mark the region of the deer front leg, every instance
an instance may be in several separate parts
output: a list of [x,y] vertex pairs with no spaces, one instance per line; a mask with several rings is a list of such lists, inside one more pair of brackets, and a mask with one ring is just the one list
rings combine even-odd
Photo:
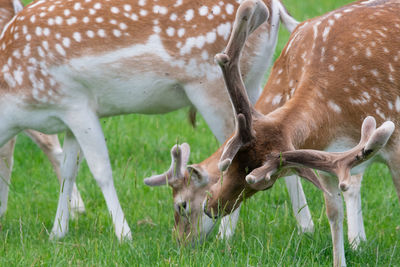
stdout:
[[[60,143],[57,135],[48,135],[32,130],[25,130],[25,134],[29,137],[38,145],[48,158],[52,165],[55,172],[61,185],[62,179],[60,170],[60,166],[62,157],[62,151]],[[85,207],[83,201],[75,183],[74,182],[73,186],[70,203],[70,207],[71,217],[76,218],[78,213],[85,213]],[[81,156],[80,159],[84,159]]]
[[71,130],[79,144],[83,152],[89,168],[101,190],[105,199],[109,212],[110,212],[117,237],[120,241],[126,239],[131,240],[131,231],[128,225],[123,212],[115,189],[112,175],[112,171],[104,136],[97,115],[90,109],[81,108],[79,114],[72,113],[67,115],[63,120]]
[[358,174],[351,177],[350,186],[348,190],[343,193],[344,199],[346,204],[346,208],[348,227],[348,237],[350,245],[353,249],[357,249],[361,241],[366,241],[366,236],[363,222],[361,202],[361,194],[360,192],[362,177],[363,174]]
[[206,121],[212,132],[221,144],[234,132],[234,119],[232,107],[222,79],[216,80],[212,83],[204,84],[198,83],[190,84],[185,86],[185,92],[190,101],[196,108]]
[[76,173],[78,169],[79,155],[80,148],[73,134],[69,131],[67,131],[64,141],[64,146],[63,157],[61,161],[61,176],[62,180],[60,184],[60,193],[56,216],[50,237],[51,239],[60,238],[64,237],[68,231],[69,211],[69,202],[76,176]]
[[290,175],[292,176],[285,177],[285,181],[291,201],[294,214],[302,232],[305,233],[310,233],[314,232],[314,226],[311,215],[305,196],[300,179],[295,175]]
[[13,153],[16,139],[15,137],[0,148],[0,218],[4,214],[7,208],[9,188],[13,163]]
[[325,203],[326,207],[326,211],[330,226],[331,230],[333,249],[334,267],[341,267],[346,265],[344,250],[343,225],[343,219],[344,215],[343,208],[343,204],[342,200],[341,193],[338,187],[338,178],[331,176],[327,176],[320,174],[321,182],[330,194],[324,193]]

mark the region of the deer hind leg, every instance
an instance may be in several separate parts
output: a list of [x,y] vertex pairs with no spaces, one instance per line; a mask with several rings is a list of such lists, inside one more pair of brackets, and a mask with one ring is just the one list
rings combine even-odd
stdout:
[[70,198],[75,180],[78,167],[77,165],[80,150],[79,145],[76,140],[73,134],[68,130],[64,139],[63,154],[63,158],[61,162],[61,174],[60,193],[58,206],[54,223],[50,237],[51,239],[60,238],[64,237],[68,231],[69,211],[69,204]]
[[234,234],[237,224],[241,207],[240,205],[233,213],[226,216],[222,218],[218,233],[218,237],[222,239],[229,240]]
[[0,217],[5,213],[7,208],[9,188],[11,176],[11,173],[13,165],[13,153],[15,145],[16,139],[15,137],[9,141],[4,145],[0,149]]
[[357,249],[361,241],[365,241],[366,237],[363,220],[362,214],[361,195],[360,190],[363,173],[351,176],[350,185],[349,189],[345,192],[343,192],[344,199],[346,204],[346,208],[348,227],[348,237],[350,245],[353,249]]
[[300,179],[295,175],[285,177],[285,181],[291,201],[294,214],[302,232],[306,233],[310,233],[314,232],[314,225],[308,205],[305,196]]
[[[61,185],[62,179],[60,169],[61,160],[62,156],[62,151],[60,143],[57,135],[48,135],[32,130],[26,130],[25,132],[41,149],[46,155],[50,161]],[[70,210],[72,218],[76,218],[78,213],[85,213],[85,207],[83,201],[75,183],[74,182],[70,203]],[[84,159],[81,156],[80,159]]]
[[88,109],[79,111],[79,114],[68,114],[68,117],[64,118],[64,121],[73,133],[83,152],[89,168],[101,190],[105,199],[109,211],[111,215],[117,237],[120,241],[124,239],[131,239],[131,231],[128,225],[123,212],[115,189],[112,175],[112,171],[104,136],[97,116],[92,110]]
[[321,181],[324,186],[330,194],[324,193],[325,203],[326,207],[326,211],[330,226],[332,235],[333,249],[334,267],[346,266],[344,250],[343,225],[343,219],[344,215],[343,208],[343,204],[340,191],[338,187],[338,181],[336,177],[321,175]]

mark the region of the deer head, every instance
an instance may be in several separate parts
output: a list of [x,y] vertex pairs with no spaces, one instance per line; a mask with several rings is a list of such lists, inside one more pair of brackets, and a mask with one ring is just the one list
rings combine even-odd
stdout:
[[[144,179],[144,183],[149,186],[156,186],[169,185],[172,189],[173,193],[175,217],[175,224],[176,234],[178,241],[183,243],[194,238],[204,238],[206,235],[198,236],[197,229],[207,228],[206,234],[211,231],[213,224],[208,217],[202,215],[202,209],[200,208],[204,200],[207,189],[209,185],[215,183],[216,178],[211,184],[208,175],[210,174],[203,171],[199,165],[187,166],[190,154],[190,148],[188,144],[184,143],[180,145],[174,145],[171,150],[171,166],[165,173],[158,175],[154,175]],[[213,176],[219,175],[217,171]]]

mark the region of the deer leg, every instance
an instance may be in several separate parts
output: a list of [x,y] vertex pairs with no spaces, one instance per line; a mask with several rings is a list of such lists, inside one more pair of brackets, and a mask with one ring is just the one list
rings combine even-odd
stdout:
[[9,188],[10,181],[11,177],[11,173],[13,165],[13,153],[15,145],[16,139],[15,137],[9,141],[0,148],[0,218],[4,214],[7,208]]
[[330,226],[332,235],[333,249],[334,267],[346,266],[344,250],[343,225],[343,219],[344,215],[343,208],[341,193],[338,187],[338,180],[336,177],[328,176],[321,174],[321,182],[330,194],[324,193],[325,203],[326,207],[326,211]]
[[399,200],[400,202],[400,146],[390,158],[387,162],[391,172],[392,180],[394,184],[397,194]]
[[[25,134],[31,138],[41,149],[46,155],[50,161],[56,173],[58,179],[61,185],[62,180],[60,170],[60,163],[62,156],[62,151],[60,143],[57,135],[48,135],[32,130],[25,130]],[[72,218],[76,218],[78,213],[85,213],[85,207],[83,201],[75,183],[73,185],[71,198],[70,203],[70,210]],[[81,156],[80,159],[84,159]]]
[[291,176],[285,177],[285,181],[291,201],[294,214],[302,232],[306,233],[310,233],[314,232],[314,226],[311,215],[300,180],[297,176],[293,175]]
[[79,145],[76,140],[73,134],[68,130],[64,139],[64,145],[63,158],[61,162],[61,176],[62,180],[60,184],[60,193],[58,205],[55,219],[54,223],[50,237],[51,239],[60,238],[64,237],[68,231],[69,211],[69,206],[68,206],[73,188],[73,184],[74,184],[78,167],[77,164],[80,150]]
[[348,237],[350,245],[353,249],[357,249],[361,241],[366,241],[366,236],[363,222],[361,202],[361,196],[360,192],[362,177],[363,174],[358,174],[351,177],[350,186],[348,190],[343,193],[344,199],[346,203],[346,208],[348,227]]
[[241,207],[241,204],[233,213],[226,216],[222,218],[218,233],[218,236],[222,239],[224,239],[229,240],[233,235],[235,231],[237,224]]
[[128,225],[123,212],[115,189],[112,175],[112,171],[105,139],[98,118],[94,112],[88,109],[79,112],[79,114],[73,114],[64,120],[73,133],[81,148],[86,159],[89,168],[101,190],[105,199],[109,211],[111,215],[117,237],[120,241],[124,239],[131,239],[131,231]]
[[221,144],[234,132],[234,119],[232,107],[222,79],[208,85],[202,84],[200,89],[198,85],[189,85],[185,86],[185,91],[187,96],[191,102],[203,117],[207,123],[214,135]]

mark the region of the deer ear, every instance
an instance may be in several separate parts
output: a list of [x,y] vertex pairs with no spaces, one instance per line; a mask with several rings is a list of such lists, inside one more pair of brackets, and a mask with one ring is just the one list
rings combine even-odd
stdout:
[[173,146],[170,153],[171,155],[171,164],[169,169],[165,172],[161,174],[154,175],[150,177],[144,179],[144,183],[149,186],[160,186],[168,184],[172,186],[174,182],[184,178],[187,164],[190,154],[190,146],[186,143],[182,143],[184,144],[178,145],[178,144]]
[[189,174],[190,182],[192,182],[194,183],[196,187],[202,187],[208,184],[209,182],[209,180],[208,173],[202,169],[199,165],[189,165],[187,168],[187,170]]

